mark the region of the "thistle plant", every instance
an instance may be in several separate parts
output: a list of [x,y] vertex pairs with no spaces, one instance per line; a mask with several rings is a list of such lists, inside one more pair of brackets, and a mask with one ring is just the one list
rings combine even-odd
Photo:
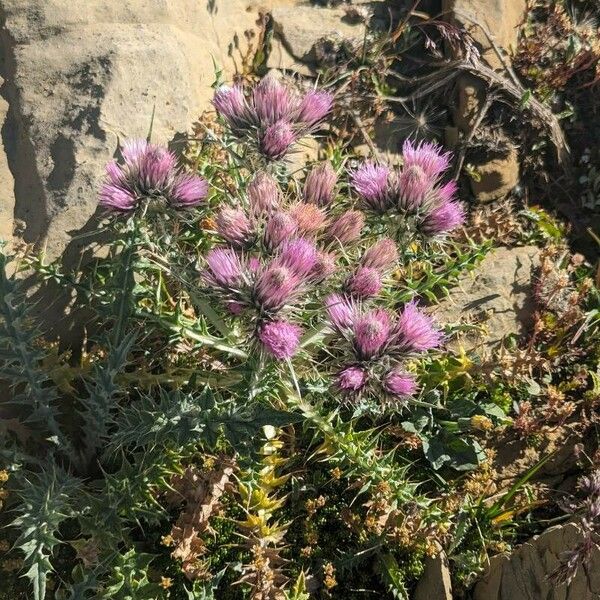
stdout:
[[330,326],[338,336],[337,342],[339,346],[343,365],[338,373],[336,384],[341,392],[355,401],[363,397],[379,398],[382,404],[394,407],[402,406],[408,399],[412,398],[417,390],[417,383],[414,375],[405,369],[407,359],[438,346],[441,340],[441,333],[435,327],[431,318],[419,310],[414,302],[406,304],[399,314],[377,308],[366,309],[352,304],[350,299],[333,293],[327,300]]
[[[450,159],[436,145],[404,146],[404,166],[399,172],[373,163],[348,171],[343,160],[318,161],[298,173],[289,173],[287,159],[297,142],[321,128],[332,105],[333,95],[315,88],[303,93],[269,76],[249,91],[240,85],[218,88],[213,101],[226,132],[210,139],[222,145],[219,164],[198,162],[199,171],[187,172],[167,148],[148,141],[127,141],[118,160],[109,163],[98,196],[113,240],[107,256],[76,277],[32,261],[42,275],[71,286],[97,315],[98,333],[86,343],[93,349],[93,364],[69,370],[69,385],[58,386],[43,370],[44,352],[34,344],[39,331],[28,322],[24,305],[16,300],[14,279],[2,277],[2,345],[6,374],[12,378],[20,417],[36,431],[37,442],[24,448],[13,434],[2,438],[4,458],[20,484],[21,505],[14,526],[34,528],[20,541],[38,600],[42,600],[60,542],[71,544],[81,556],[73,572],[60,572],[61,593],[139,598],[146,594],[165,599],[173,592],[215,599],[230,583],[229,597],[290,598],[292,581],[313,582],[317,573],[326,573],[331,590],[352,588],[331,574],[344,572],[334,555],[322,563],[299,563],[288,545],[289,525],[301,512],[295,504],[299,492],[322,484],[311,480],[314,455],[324,461],[341,485],[380,504],[383,490],[396,519],[419,523],[419,532],[436,532],[435,520],[446,521],[419,486],[414,456],[403,455],[380,426],[400,423],[427,441],[428,432],[438,431],[437,411],[446,411],[439,394],[421,381],[430,353],[440,352],[446,335],[426,310],[419,289],[433,297],[433,287],[449,281],[430,272],[421,284],[398,285],[398,271],[413,235],[424,241],[444,240],[465,218],[453,184],[441,181]],[[392,575],[405,569],[387,546],[391,538],[385,527],[372,527],[368,536],[358,536],[357,561],[375,561],[373,572],[388,572],[385,585],[401,596],[405,580]],[[225,526],[222,511],[229,511],[246,541],[241,545],[228,543],[211,557],[205,555],[214,526]],[[47,513],[32,518],[33,509],[45,493],[54,495]],[[460,255],[448,261],[453,274],[473,261]],[[60,529],[66,520],[77,525],[74,542]],[[222,468],[212,470],[198,463],[216,455]],[[165,499],[184,486],[181,499],[165,508]],[[74,407],[75,423],[67,424],[62,407]],[[160,542],[170,530],[170,545]],[[28,368],[17,373],[19,361]]]
[[166,148],[152,144],[144,140],[130,140],[125,143],[122,149],[123,165],[111,160],[106,167],[106,181],[100,190],[99,199],[100,205],[106,208],[125,212],[133,210],[139,205],[141,200],[155,198],[166,200],[173,207],[182,208],[195,206],[205,198],[208,190],[207,182],[202,178],[195,175],[182,172],[177,169],[177,161],[175,155]]

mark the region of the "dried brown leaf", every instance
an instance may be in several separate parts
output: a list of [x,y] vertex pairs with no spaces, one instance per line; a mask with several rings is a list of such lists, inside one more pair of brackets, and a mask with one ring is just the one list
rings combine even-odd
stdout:
[[171,483],[175,492],[168,498],[171,502],[177,498],[184,501],[185,505],[177,521],[173,526],[170,535],[175,546],[172,552],[172,557],[182,562],[182,569],[190,581],[197,578],[200,572],[197,567],[197,559],[205,552],[205,544],[201,535],[210,531],[210,518],[221,510],[220,498],[231,488],[230,479],[234,471],[234,463],[225,457],[219,461],[214,469],[207,472],[193,465],[188,467],[182,475],[174,477]]

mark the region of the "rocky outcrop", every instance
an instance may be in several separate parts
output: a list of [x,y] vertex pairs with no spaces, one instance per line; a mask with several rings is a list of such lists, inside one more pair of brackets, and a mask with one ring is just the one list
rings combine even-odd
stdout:
[[[14,208],[14,180],[9,167],[5,145],[4,136],[2,136],[0,147],[0,240],[11,240],[13,233],[12,229]],[[0,129],[3,131],[7,120],[9,105],[4,99],[0,97]]]
[[442,0],[442,9],[445,17],[462,26],[469,32],[482,51],[482,55],[492,68],[502,68],[502,64],[490,40],[500,49],[510,53],[515,49],[518,38],[518,29],[524,19],[527,6],[526,0]]
[[[119,141],[126,137],[146,135],[155,109],[153,139],[176,146],[196,117],[208,106],[214,74],[213,60],[223,67],[226,78],[234,72],[234,58],[245,51],[246,31],[257,28],[258,13],[276,6],[295,4],[295,0],[126,0],[119,2],[95,0],[0,0],[2,75],[4,79],[0,118],[6,113],[1,133],[5,154],[0,153],[2,237],[14,231],[27,242],[44,242],[50,259],[88,239],[94,228],[92,219],[96,206],[96,190],[105,162],[113,156]],[[229,53],[234,39],[240,49]]]
[[500,555],[492,557],[486,573],[482,580],[475,585],[473,596],[473,600],[597,600],[600,596],[600,551],[594,552],[589,563],[579,569],[571,584],[557,585],[547,578],[560,564],[561,553],[574,549],[583,539],[582,529],[574,523],[553,527],[519,547],[510,556]]
[[303,6],[273,8],[272,14],[274,38],[267,65],[269,68],[288,69],[302,74],[311,75],[318,62],[318,58],[315,53],[315,46],[320,39],[327,38],[360,42],[364,38],[365,26],[363,22],[347,19],[347,7],[340,6],[332,8],[307,5]]
[[[525,18],[526,0],[443,0],[442,4],[445,18],[467,30],[481,51],[482,58],[494,69],[505,70],[505,64],[510,63],[510,55],[517,45],[519,27]],[[519,162],[516,149],[512,148],[500,156],[484,157],[473,162],[479,176],[471,184],[474,197],[481,202],[488,202],[506,197],[517,184],[519,180]],[[458,132],[468,136],[478,118],[486,99],[486,85],[474,75],[464,74],[457,79],[455,101],[451,107],[455,127],[448,131],[447,142],[456,141]],[[503,53],[505,58],[501,60],[499,53]]]
[[532,270],[539,265],[539,249],[534,246],[511,248],[499,248],[491,252],[476,268],[473,272],[462,276],[457,285],[450,290],[450,296],[435,307],[434,312],[440,322],[449,323],[469,322],[481,326],[486,332],[485,336],[474,335],[463,338],[463,346],[472,347],[481,343],[487,346],[497,345],[507,335],[525,333],[531,321],[533,296]]

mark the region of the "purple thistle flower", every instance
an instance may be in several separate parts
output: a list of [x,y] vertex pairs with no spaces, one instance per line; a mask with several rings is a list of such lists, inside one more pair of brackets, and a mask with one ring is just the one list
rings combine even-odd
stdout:
[[258,277],[254,289],[254,295],[258,304],[263,310],[276,311],[280,309],[298,293],[301,282],[300,277],[294,273],[288,267],[278,264],[274,261],[266,267]]
[[386,344],[390,341],[391,327],[391,320],[389,315],[386,311],[379,309],[374,309],[354,319],[353,325],[354,341],[354,345],[359,359],[363,360],[370,359],[382,351]]
[[252,239],[253,233],[252,224],[244,212],[240,209],[224,206],[220,210],[215,219],[218,233],[228,242],[237,248],[242,248]]
[[99,201],[101,205],[120,210],[131,210],[135,208],[138,200],[146,196],[160,196],[167,200],[173,207],[184,208],[195,206],[205,198],[208,192],[208,183],[199,176],[178,172],[175,155],[166,148],[151,144],[144,140],[129,140],[124,143],[122,150],[124,166],[112,161],[106,167],[107,181],[101,188]]
[[231,249],[216,248],[209,251],[206,258],[208,270],[205,274],[205,278],[211,285],[215,285],[226,288],[236,287],[240,284],[242,277],[242,265],[239,256]]
[[282,320],[265,322],[260,328],[258,334],[259,339],[267,352],[274,357],[280,360],[284,360],[290,358],[294,355],[298,348],[302,331],[300,327],[294,324]]
[[351,366],[342,370],[337,376],[337,384],[338,388],[345,392],[356,392],[361,390],[367,382],[367,373],[361,368],[357,366]]
[[141,195],[157,193],[164,194],[167,187],[171,184],[176,172],[176,156],[166,148],[149,143],[145,140],[128,140],[123,144],[122,153],[125,163],[123,170],[129,184],[137,189]]
[[423,142],[419,144],[413,144],[410,140],[406,140],[403,145],[403,153],[404,168],[406,169],[412,166],[417,166],[421,168],[429,178],[436,179],[449,167],[450,161],[450,153],[444,153],[439,145],[433,143]]
[[447,203],[455,200],[458,188],[456,181],[452,180],[442,185],[436,189],[436,195],[438,202],[443,203]]
[[266,128],[260,139],[259,144],[260,151],[267,157],[272,160],[276,160],[280,159],[287,153],[289,149],[296,141],[296,136],[289,122],[284,120],[280,120],[271,125]]
[[132,191],[118,184],[106,182],[101,187],[99,195],[99,204],[106,208],[122,211],[129,211],[135,209],[137,205],[137,197]]
[[330,163],[326,162],[311,169],[306,178],[304,185],[304,198],[305,202],[314,204],[320,207],[326,207],[330,205],[335,197],[335,188],[337,181],[337,176]]
[[351,176],[351,181],[352,185],[356,191],[367,204],[374,210],[382,212],[389,206],[388,189],[388,179],[390,175],[390,171],[386,166],[382,166],[371,163],[365,163],[354,171]]
[[422,223],[422,228],[424,232],[430,235],[440,235],[446,233],[455,229],[463,224],[465,220],[465,210],[461,203],[451,201],[437,205],[427,214]]
[[315,268],[318,262],[318,252],[314,244],[308,240],[301,238],[286,241],[282,244],[280,252],[274,262],[282,265],[288,268],[295,274],[301,277],[305,277],[311,273]]
[[290,120],[298,107],[299,100],[297,96],[291,92],[290,88],[283,85],[274,77],[269,75],[263,78],[254,89],[252,95],[252,104],[261,125],[272,125],[283,120]]
[[424,204],[435,182],[419,165],[411,165],[404,168],[395,180],[395,187],[397,192],[399,208],[410,211],[414,211]]
[[125,187],[128,185],[127,176],[123,169],[115,160],[108,162],[105,168],[107,182],[118,186]]
[[394,241],[388,238],[383,238],[366,250],[360,262],[362,266],[383,271],[393,266],[398,259],[398,253],[396,245]]
[[149,194],[154,193],[163,193],[174,177],[176,168],[176,159],[173,153],[164,148],[150,144],[148,144],[145,151],[141,156],[137,162],[137,185],[141,192]]
[[264,240],[265,244],[269,250],[273,251],[279,247],[284,241],[291,238],[297,231],[297,225],[296,221],[290,214],[283,212],[276,212],[268,220],[265,227]]
[[359,267],[354,274],[352,274],[346,283],[346,290],[351,295],[360,298],[368,298],[377,295],[380,291],[382,287],[381,275],[376,269],[368,267]]
[[323,210],[314,204],[300,202],[291,207],[290,212],[297,224],[298,230],[300,233],[308,235],[313,234],[323,227],[326,219]]
[[398,319],[395,329],[394,344],[400,349],[411,352],[412,351],[422,352],[437,347],[441,342],[442,338],[442,334],[434,325],[434,319],[417,308],[416,302],[412,301],[405,305],[403,310]]
[[186,173],[181,173],[176,176],[170,190],[169,201],[173,206],[183,208],[196,206],[204,200],[208,193],[208,182],[201,177]]
[[277,184],[272,177],[263,172],[259,172],[248,186],[247,193],[250,209],[255,218],[265,215],[269,215],[278,208],[280,201],[280,192]]
[[326,298],[325,303],[329,321],[333,328],[341,332],[351,327],[354,321],[355,316],[355,312],[354,308],[348,299],[338,294],[331,294]]
[[311,278],[314,283],[318,283],[323,281],[332,275],[336,271],[335,258],[332,254],[329,253],[319,252],[316,265],[311,274]]
[[405,397],[413,396],[417,390],[417,385],[415,377],[413,374],[405,372],[396,369],[391,371],[385,376],[384,383],[385,389],[391,394],[402,398]]
[[341,244],[349,243],[356,240],[360,237],[365,222],[363,213],[354,210],[350,210],[341,214],[338,218],[334,220],[328,228],[326,233],[329,240],[338,240]]
[[300,104],[298,114],[298,120],[304,123],[309,127],[313,127],[319,122],[324,119],[331,110],[333,105],[333,95],[327,92],[315,90],[311,90],[304,95]]
[[139,191],[141,195],[156,193],[164,193],[167,186],[171,183],[176,171],[176,157],[168,149],[149,143],[145,140],[134,139],[124,142],[122,152],[125,163],[124,167],[118,167],[123,172],[118,176],[113,162],[107,169],[110,178],[115,177],[122,183],[125,181]]
[[246,265],[248,269],[251,273],[257,273],[261,267],[261,265],[260,260],[256,257],[249,257],[246,263]]
[[249,114],[248,108],[242,87],[237,85],[231,87],[224,85],[216,90],[212,103],[215,108],[222,117],[233,127],[242,127],[246,124]]
[[137,167],[137,166],[147,151],[149,145],[146,139],[133,139],[124,141],[121,151],[121,153],[126,164],[131,167]]

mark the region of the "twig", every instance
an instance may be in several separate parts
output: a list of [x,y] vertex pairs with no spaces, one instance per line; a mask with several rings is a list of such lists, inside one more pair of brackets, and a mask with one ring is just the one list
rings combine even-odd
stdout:
[[470,129],[468,134],[460,145],[460,149],[456,160],[455,171],[453,179],[457,181],[460,175],[465,159],[467,148],[490,108],[496,96],[488,90],[486,90],[486,98],[480,109],[478,114]]
[[[431,93],[449,82],[461,72],[467,72],[486,82],[489,88],[495,87],[512,99],[514,104],[518,105],[522,100],[526,90],[518,81],[514,81],[495,71],[480,59],[461,59],[444,63],[435,74],[428,75],[421,79],[415,79],[415,84],[424,80],[428,82],[405,97],[384,96],[383,99],[392,102],[405,103]],[[571,169],[570,154],[567,142],[559,122],[557,118],[550,109],[534,97],[530,97],[526,109],[545,126],[555,147],[558,161],[568,173]]]
[[407,12],[404,18],[400,22],[394,31],[391,36],[391,41],[393,45],[403,33],[404,29],[413,13],[416,9],[420,3],[420,0],[415,0],[412,7]]
[[379,153],[373,142],[360,117],[356,112],[352,112],[352,118],[356,126],[362,134],[363,138],[369,147],[372,153],[375,157],[379,157]]

